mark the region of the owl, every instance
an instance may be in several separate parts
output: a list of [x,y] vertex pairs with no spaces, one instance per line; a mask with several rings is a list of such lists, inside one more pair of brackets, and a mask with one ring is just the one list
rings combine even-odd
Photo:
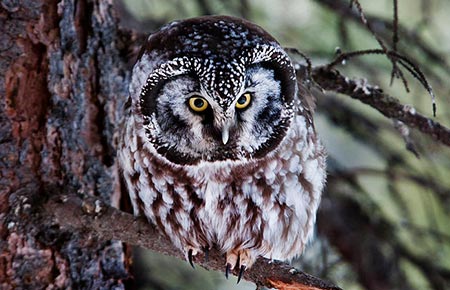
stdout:
[[133,70],[119,141],[118,160],[135,214],[144,216],[169,238],[175,246],[181,250],[192,265],[195,255],[214,247],[226,255],[225,274],[235,269],[240,278],[259,256],[280,260],[289,260],[301,253],[312,234],[316,214],[325,180],[325,151],[315,132],[311,112],[305,97],[300,91],[292,61],[277,41],[260,27],[243,19],[225,16],[207,16],[172,22],[149,36],[141,51]]

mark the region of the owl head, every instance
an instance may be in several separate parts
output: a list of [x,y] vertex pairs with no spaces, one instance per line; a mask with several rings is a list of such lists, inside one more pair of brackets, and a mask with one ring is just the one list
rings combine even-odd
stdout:
[[171,162],[178,164],[193,164],[203,161],[234,160],[244,160],[261,158],[277,147],[283,139],[293,116],[294,98],[298,91],[294,68],[288,56],[276,40],[261,28],[247,21],[238,18],[223,16],[207,16],[172,22],[149,36],[133,69],[132,81],[130,87],[130,112],[142,128],[141,133],[159,154]]

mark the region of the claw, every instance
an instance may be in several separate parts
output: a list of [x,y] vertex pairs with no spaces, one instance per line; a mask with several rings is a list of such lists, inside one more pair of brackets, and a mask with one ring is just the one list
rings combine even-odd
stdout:
[[229,275],[232,265],[228,263],[227,263],[225,271],[225,276],[228,281],[228,279]]
[[210,248],[206,247],[204,249],[204,258],[205,262],[208,262],[209,260],[209,249]]
[[193,249],[189,249],[188,254],[188,260],[193,269],[195,269],[195,267],[193,261]]
[[243,277],[244,272],[246,268],[245,264],[244,266],[243,264],[240,268],[239,274],[238,277],[237,284],[239,284],[239,281],[240,283],[242,277]]

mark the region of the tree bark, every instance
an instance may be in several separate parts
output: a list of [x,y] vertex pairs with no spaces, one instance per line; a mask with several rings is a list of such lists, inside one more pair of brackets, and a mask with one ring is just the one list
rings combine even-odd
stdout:
[[59,225],[44,223],[38,209],[46,199],[54,195],[77,193],[81,196],[96,196],[111,204],[117,204],[117,191],[114,187],[115,174],[113,129],[118,120],[118,113],[126,96],[129,73],[124,45],[127,41],[117,28],[117,22],[111,1],[0,1],[0,96],[0,220],[0,289],[64,289],[68,288],[93,289],[124,288],[123,282],[129,275],[120,242],[101,242],[89,237],[81,237],[79,233],[59,230]]

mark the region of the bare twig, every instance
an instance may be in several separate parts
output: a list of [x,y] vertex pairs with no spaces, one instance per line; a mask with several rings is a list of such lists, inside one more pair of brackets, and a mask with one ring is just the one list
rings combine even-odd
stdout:
[[300,49],[294,48],[285,48],[285,50],[289,53],[301,56],[305,61],[307,65],[306,67],[307,77],[307,81],[310,86],[310,82],[313,81],[312,76],[312,62],[310,58],[304,53],[299,50]]
[[393,0],[393,13],[394,11],[393,20],[393,41],[392,39],[393,45],[392,43],[393,51],[396,52],[397,52],[397,45],[399,40],[398,33],[398,2],[397,0]]
[[[357,8],[359,16],[362,22],[370,32],[376,40],[380,46],[386,56],[388,57],[392,64],[391,81],[392,82],[395,76],[401,78],[406,90],[409,91],[408,87],[407,82],[404,76],[399,69],[397,65],[397,59],[389,55],[389,50],[388,48],[372,27],[371,23],[367,19],[361,5],[358,0],[352,0],[349,5],[353,6],[353,5]],[[394,46],[393,50],[396,54],[396,46],[398,41],[398,37],[395,25],[394,28],[394,41],[393,46]],[[396,9],[395,9],[394,23],[397,18]],[[396,1],[394,0],[394,5],[396,8]]]
[[379,88],[368,85],[361,86],[357,81],[348,78],[342,75],[337,70],[331,70],[326,67],[317,67],[313,69],[313,79],[321,88],[350,96],[363,102],[371,106],[376,109],[384,115],[389,118],[397,119],[401,121],[411,128],[416,128],[423,133],[429,135],[443,144],[450,147],[450,129],[417,112],[414,108],[402,104],[396,99],[382,92]]
[[[120,211],[105,204],[96,198],[89,197],[82,200],[75,196],[71,196],[48,201],[44,206],[44,215],[64,228],[79,231],[102,240],[118,240],[182,259],[186,258],[171,244],[170,240],[160,233],[146,221],[142,219],[137,219],[130,214]],[[244,279],[253,282],[258,286],[281,289],[292,289],[315,290],[325,289],[330,290],[339,290],[340,288],[322,280],[300,271],[285,263],[259,257],[254,266],[245,272]],[[209,253],[207,262],[203,257],[195,261],[206,269],[221,271],[225,269],[225,258],[218,250],[212,249]]]
[[[408,56],[397,53],[397,46],[399,38],[398,9],[396,0],[394,0],[394,16],[393,23],[390,29],[393,35],[393,49],[390,51],[379,34],[373,27],[368,17],[367,18],[358,0],[350,0],[350,8],[355,6],[358,14],[354,13],[339,1],[332,3],[327,0],[320,0],[319,2],[330,7],[332,7],[340,13],[353,17],[353,21],[357,17],[359,17],[362,23],[374,37],[380,46],[382,51],[392,63],[391,84],[395,75],[402,80],[406,91],[409,91],[408,83],[403,73],[398,67],[397,62],[410,72],[414,77],[418,79],[430,94],[432,101],[432,107],[433,115],[436,116],[436,103],[435,96],[430,85],[419,68],[412,62]],[[367,54],[368,50],[360,51],[358,51],[358,55]],[[429,49],[425,49],[425,47],[418,45],[423,51],[429,51]],[[446,66],[441,60],[440,64]],[[405,29],[401,30],[406,33]],[[343,58],[346,54],[342,54]],[[440,57],[438,58],[442,59],[444,58]],[[382,30],[381,32],[386,32]]]
[[396,119],[392,122],[394,123],[394,127],[401,135],[402,136],[405,143],[406,149],[413,153],[417,158],[420,158],[420,155],[413,140],[410,135],[410,131],[408,127],[402,122]]
[[[422,84],[432,98],[432,103],[433,115],[436,116],[436,109],[435,96],[431,86],[424,74],[416,64],[405,56],[399,54],[394,51],[386,51],[379,49],[370,49],[366,50],[362,50],[338,54],[336,58],[331,62],[327,66],[328,69],[333,67],[341,63],[346,60],[351,58],[365,55],[376,54],[384,54],[388,56],[391,60],[395,59],[401,65],[415,78]],[[406,81],[403,82],[407,91],[409,91],[408,85]],[[402,70],[397,69],[397,73],[403,76]]]
[[[420,49],[426,57],[434,63],[440,65],[446,72],[450,73],[450,66],[444,56],[433,49],[413,30],[409,30],[399,24],[398,31],[402,36],[403,41],[414,44],[414,46]],[[343,18],[356,22],[357,24],[364,25],[360,20],[358,13],[348,8],[347,1],[343,0],[317,0],[315,1],[327,7],[332,11],[338,14]],[[366,16],[367,21],[371,23],[377,23],[377,25],[373,25],[372,27],[375,32],[386,41],[392,37],[390,31],[394,29],[392,26],[391,20],[385,20],[378,17],[370,16]],[[430,1],[424,1],[428,7],[430,5]]]
[[[393,0],[393,30],[392,49],[394,53],[398,53],[398,49],[397,48],[399,40],[398,27],[398,4],[397,0]],[[392,86],[395,76],[399,77],[402,81],[405,88],[408,93],[409,91],[409,87],[406,79],[401,71],[397,66],[395,58],[393,61],[393,68],[391,72],[391,79],[390,83]]]

